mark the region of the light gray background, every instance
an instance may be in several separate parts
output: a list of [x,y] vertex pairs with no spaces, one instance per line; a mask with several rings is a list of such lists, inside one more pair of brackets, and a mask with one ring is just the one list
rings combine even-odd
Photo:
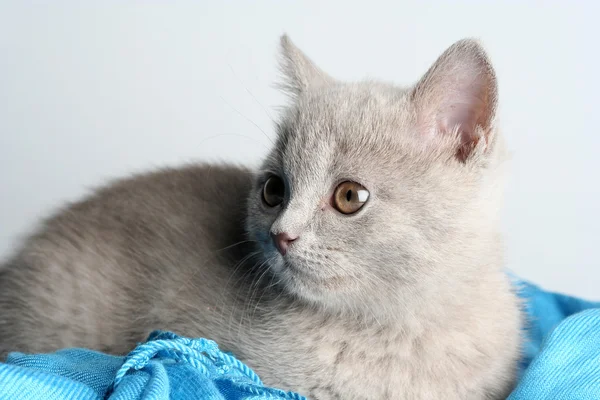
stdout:
[[465,36],[480,37],[488,49],[499,74],[503,128],[514,156],[505,212],[508,266],[523,276],[555,290],[598,299],[600,228],[600,119],[598,111],[600,87],[599,2],[484,2],[430,1],[426,2],[304,1],[204,1],[200,2],[118,1],[88,2],[38,2],[0,0],[0,256],[6,256],[38,219],[67,200],[76,199],[107,179],[159,166],[195,160],[224,160],[255,164],[270,145],[263,132],[273,136],[273,118],[284,98],[271,85],[277,77],[275,59],[278,36],[284,31],[329,73],[341,79],[380,78],[407,85],[415,81],[447,46]]

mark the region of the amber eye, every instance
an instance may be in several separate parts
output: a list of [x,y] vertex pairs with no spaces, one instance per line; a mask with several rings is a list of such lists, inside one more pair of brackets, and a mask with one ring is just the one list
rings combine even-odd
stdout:
[[369,197],[369,191],[361,185],[355,182],[348,181],[342,183],[335,189],[333,203],[334,201],[334,207],[343,214],[351,214],[357,212],[367,201]]
[[272,176],[268,178],[263,187],[263,199],[266,204],[271,207],[275,207],[283,202],[285,191],[285,186],[283,182],[278,176]]

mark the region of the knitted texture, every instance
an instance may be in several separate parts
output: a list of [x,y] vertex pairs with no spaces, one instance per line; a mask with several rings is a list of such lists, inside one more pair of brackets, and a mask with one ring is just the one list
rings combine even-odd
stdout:
[[220,351],[216,343],[206,339],[188,339],[169,332],[152,332],[147,342],[138,345],[127,357],[113,356],[85,349],[64,349],[51,354],[28,355],[20,353],[11,353],[4,364],[0,364],[0,400],[56,400],[63,399],[100,400],[104,399],[117,400],[167,400],[209,399],[256,400],[260,399],[283,400],[304,400],[304,396],[264,387],[258,376],[248,367],[232,356]]

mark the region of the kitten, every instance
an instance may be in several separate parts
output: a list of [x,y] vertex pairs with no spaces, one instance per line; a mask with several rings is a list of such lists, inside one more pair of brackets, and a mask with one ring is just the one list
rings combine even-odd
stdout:
[[276,145],[258,172],[232,166],[195,165],[160,171],[119,181],[54,215],[0,270],[0,357],[12,350],[44,352],[75,345],[123,355],[154,329],[171,330],[183,335],[211,338],[255,369],[267,385],[295,391],[314,399],[502,399],[512,388],[519,351],[521,319],[517,300],[504,273],[499,225],[504,153],[496,125],[497,86],[494,72],[483,49],[474,41],[463,40],[450,47],[414,87],[402,88],[378,82],[342,83],[326,75],[284,35],[281,40],[284,89],[293,98],[279,124]]

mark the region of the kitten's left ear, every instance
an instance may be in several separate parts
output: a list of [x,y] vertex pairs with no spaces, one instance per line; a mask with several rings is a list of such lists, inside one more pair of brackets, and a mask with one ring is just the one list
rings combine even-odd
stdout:
[[284,80],[281,84],[282,89],[291,94],[296,96],[309,89],[330,84],[334,81],[319,68],[298,48],[294,44],[287,35],[283,35],[280,40],[281,52],[281,57],[280,68],[284,76]]
[[476,40],[465,39],[458,42],[445,51],[413,89],[412,98],[416,107],[418,128],[421,134],[430,137],[434,135],[458,135],[459,140],[456,156],[465,163],[476,147],[484,149],[489,148],[494,131],[494,122],[497,105],[497,85],[495,73],[484,50]]

